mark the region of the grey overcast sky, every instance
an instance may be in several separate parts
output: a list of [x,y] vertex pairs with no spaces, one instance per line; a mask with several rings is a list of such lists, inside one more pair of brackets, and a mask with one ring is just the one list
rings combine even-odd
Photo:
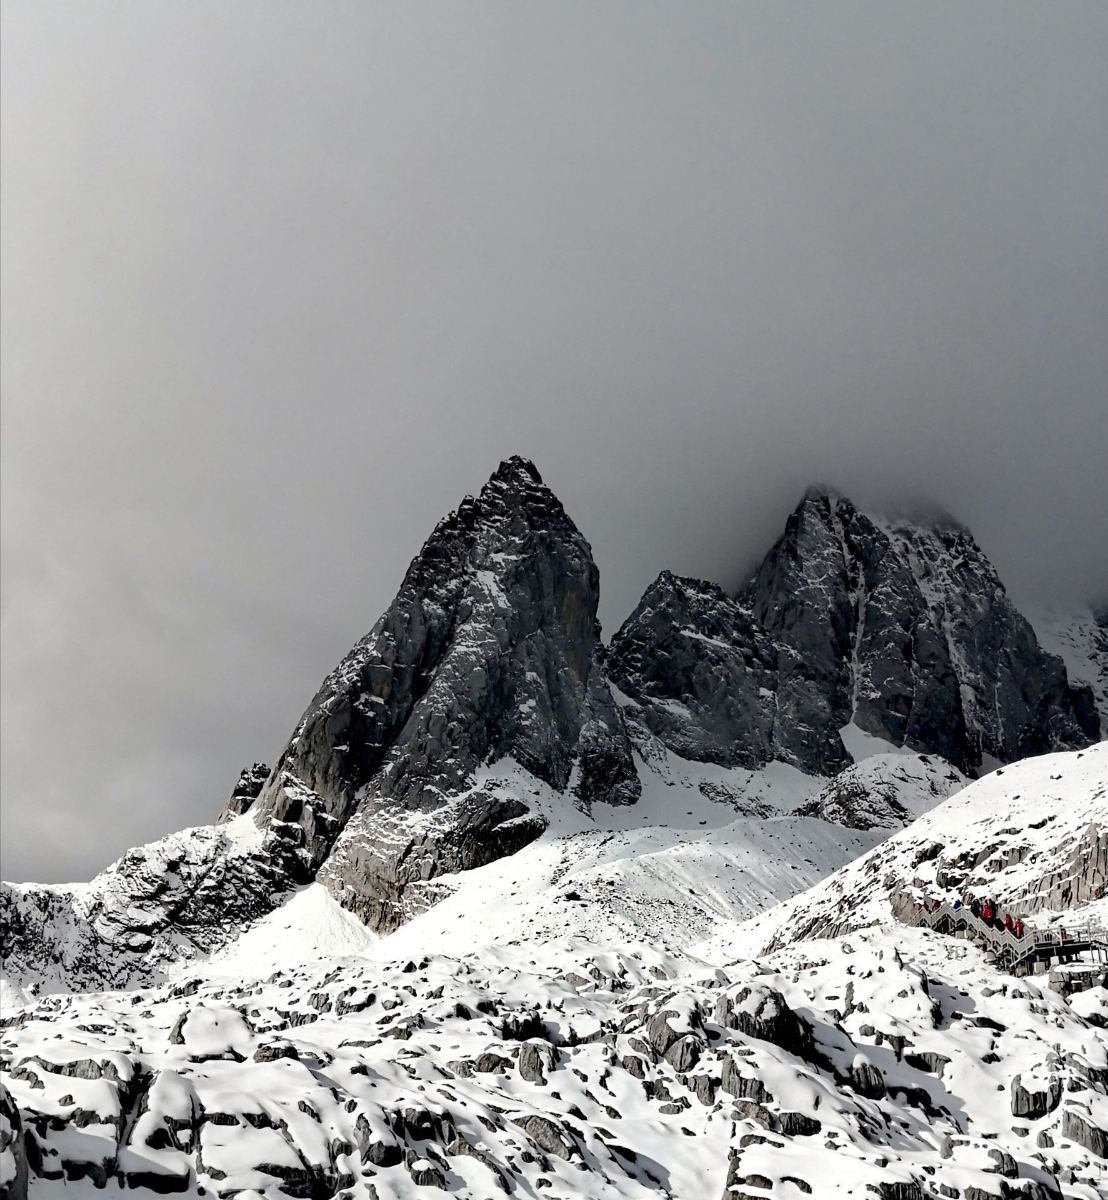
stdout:
[[1105,480],[1108,428],[1108,4],[1067,2],[789,3],[379,3],[287,0],[5,0],[2,32],[3,876],[16,879],[86,879],[129,845],[213,818],[243,765],[277,754],[320,678],[378,616],[434,522],[513,451],[532,457],[591,541],[602,572],[602,618],[610,633],[661,567],[737,585],[811,480],[831,481],[864,505],[928,495],[970,524],[1017,597],[1071,604],[1108,592]]

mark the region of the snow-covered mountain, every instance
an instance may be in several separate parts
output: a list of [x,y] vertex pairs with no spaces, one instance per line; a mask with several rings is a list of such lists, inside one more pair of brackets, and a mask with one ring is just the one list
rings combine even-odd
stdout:
[[608,670],[621,689],[637,701],[649,728],[676,752],[693,758],[753,765],[779,757],[809,771],[835,772],[851,762],[841,734],[845,726],[926,753],[938,753],[964,770],[1096,741],[1101,727],[1090,687],[1070,685],[1063,659],[1044,651],[968,530],[947,516],[911,521],[868,517],[828,488],[809,489],[748,586],[733,598],[714,585],[662,573],[613,640]]
[[1075,685],[1088,687],[1093,695],[1098,711],[1102,737],[1108,732],[1108,604],[1076,612],[1065,612],[1054,609],[1038,609],[1029,614],[1039,641],[1044,650],[1061,658],[1065,664],[1069,678]]
[[807,887],[946,795],[983,764],[1091,742],[1100,730],[1091,688],[1071,685],[1063,660],[1043,650],[968,532],[947,518],[912,524],[869,518],[826,488],[809,491],[749,585],[735,598],[709,584],[662,573],[606,649],[596,620],[599,574],[587,542],[530,462],[514,457],[432,532],[382,618],[325,679],[271,770],[260,763],[244,772],[217,822],[131,851],[90,883],[65,886],[2,885],[0,913],[8,977],[68,987],[132,986],[218,951],[314,881],[376,934],[387,934],[449,902],[458,911],[473,881],[524,870],[512,857],[536,843],[545,866],[527,882],[530,889],[589,889],[611,861],[634,864],[608,918],[619,925],[634,902],[672,915],[657,931],[677,940],[703,936],[705,923],[739,918]]
[[[1108,829],[1108,746],[1018,763],[970,785],[807,893],[805,904],[848,893],[862,927],[818,941],[801,935],[799,899],[713,936],[690,952],[634,937],[576,936],[575,924],[486,927],[475,910],[447,943],[421,948],[417,928],[446,904],[378,939],[316,883],[250,929],[235,947],[159,986],[126,992],[5,996],[0,1044],[7,1094],[0,1092],[0,1186],[36,1197],[127,1192],[238,1197],[332,1197],[407,1200],[445,1196],[727,1200],[874,1195],[892,1200],[1098,1200],[1108,1187],[1108,988],[1094,988],[1065,999],[1036,978],[998,972],[971,943],[896,923],[888,879],[863,865],[887,851],[882,865],[899,872],[923,849],[905,885],[926,890],[964,885],[1088,912],[1087,892],[1104,879],[1089,827]],[[515,862],[540,866],[553,841],[544,836],[515,855],[467,873],[469,882]],[[787,934],[773,952],[751,954],[752,927],[764,936],[776,911]],[[605,910],[597,876],[563,908]],[[636,853],[608,864],[617,890],[645,856]],[[527,874],[498,878],[504,909]],[[688,786],[693,820],[713,802]],[[285,927],[268,943],[256,936],[283,913]],[[793,779],[786,774],[771,789],[779,804]],[[643,910],[637,929],[650,930],[654,915]],[[907,772],[927,765],[894,755]],[[851,892],[860,871],[870,892]]]
[[889,1200],[1092,1200],[1108,1188],[1108,989],[1062,998],[1043,983],[1001,974],[974,945],[899,922],[920,899],[954,890],[984,891],[1041,922],[1108,921],[1108,744],[1098,744],[1104,643],[1094,622],[1037,619],[1041,643],[966,530],[945,517],[907,523],[867,516],[827,488],[809,491],[751,582],[738,595],[663,572],[606,648],[596,620],[599,577],[588,544],[530,463],[513,458],[432,532],[383,617],[325,679],[274,765],[246,769],[215,822],[133,850],[88,884],[0,887],[5,976],[0,984],[0,1195],[45,1197],[118,1190],[240,1197],[400,1200],[425,1196],[707,1200],[872,1195]]
[[856,860],[808,890],[735,929],[720,929],[703,951],[755,953],[815,937],[831,936],[891,921],[909,912],[918,901],[970,895],[989,899],[1039,925],[1087,923],[1108,928],[1108,743],[1101,743],[1086,750],[1042,756],[1006,766],[964,788]]

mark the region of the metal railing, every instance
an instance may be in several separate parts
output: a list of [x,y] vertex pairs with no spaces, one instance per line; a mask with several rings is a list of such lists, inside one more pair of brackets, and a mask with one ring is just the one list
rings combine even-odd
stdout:
[[1025,926],[1022,936],[1018,937],[1012,930],[974,915],[971,909],[963,905],[955,907],[948,901],[933,909],[921,905],[907,912],[904,919],[907,924],[931,928],[940,931],[963,929],[985,944],[997,960],[1007,966],[1012,966],[1028,958],[1053,957],[1091,947],[1108,947],[1108,931],[1092,926],[1065,928],[1065,932],[1035,929]]

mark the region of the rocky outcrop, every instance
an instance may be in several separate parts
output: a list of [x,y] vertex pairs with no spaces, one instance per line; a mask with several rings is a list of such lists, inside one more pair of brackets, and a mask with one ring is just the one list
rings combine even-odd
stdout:
[[979,767],[986,756],[1005,762],[1035,754],[1086,745],[1100,732],[1089,690],[1070,688],[1062,660],[1042,651],[1028,622],[1015,610],[995,570],[967,530],[945,514],[917,521],[879,522],[858,511],[850,501],[824,488],[808,492],[744,594],[765,628],[817,668],[838,724],[850,722],[895,744],[940,754],[963,769]]
[[1021,916],[1034,929],[1038,912],[1056,913],[1091,901],[1108,879],[1108,837],[1104,828],[1108,806],[1108,745],[1107,741],[1084,750],[1041,756],[1003,767],[972,783],[810,890],[782,904],[768,944],[773,948],[807,938],[830,936],[889,920],[911,921],[920,902],[939,897],[990,897],[1002,911]]
[[220,818],[222,822],[244,814],[251,808],[262,790],[271,771],[267,764],[255,762],[252,767],[243,769]]
[[252,921],[269,912],[303,876],[299,845],[279,825],[260,830],[246,817],[189,829],[129,851],[88,884],[50,887],[0,883],[0,944],[7,976],[75,988],[125,987],[157,976],[163,968],[212,952]]
[[374,627],[327,677],[272,771],[259,762],[242,773],[216,825],[190,830],[128,853],[89,885],[55,889],[4,885],[0,897],[5,965],[18,978],[55,978],[69,986],[123,985],[155,975],[166,962],[212,951],[281,901],[291,887],[320,878],[342,902],[376,930],[389,931],[441,896],[431,881],[512,854],[540,834],[546,822],[522,794],[480,774],[487,765],[509,759],[571,804],[633,804],[640,787],[624,722],[601,668],[597,570],[588,544],[530,463],[518,458],[503,462],[483,489],[440,523],[412,563],[396,598]]
[[[1032,979],[1014,979],[940,935],[905,939],[902,930],[885,927],[758,957],[729,954],[719,965],[640,942],[617,949],[608,942],[534,939],[445,955],[338,957],[139,990],[32,997],[3,1031],[5,1082],[15,1106],[0,1097],[0,1153],[0,1195],[21,1175],[34,1196],[78,1183],[112,1193],[313,1197],[404,1195],[415,1181],[460,1198],[703,1197],[726,1196],[903,1197],[1094,1196],[1104,1175],[1108,1074],[1103,1036],[1073,1006]],[[1035,1178],[1051,1187],[1033,1193],[1022,1186]]]
[[1087,1108],[1083,1112],[1074,1106],[1066,1109],[1063,1114],[1061,1131],[1063,1136],[1084,1147],[1102,1159],[1108,1159],[1108,1131],[1100,1127],[1091,1117]]
[[844,827],[862,830],[881,829],[895,830],[909,824],[919,816],[965,786],[968,781],[958,770],[941,758],[922,755],[890,754],[870,757],[848,768],[828,781],[814,800],[797,809],[797,815],[810,816]]
[[[650,778],[665,779],[667,755],[742,770],[781,760],[809,773],[838,778],[804,813],[860,829],[895,828],[945,794],[944,779],[874,778],[852,764],[841,729],[936,754],[965,768],[1087,742],[1098,728],[1088,689],[1070,687],[1062,660],[1044,652],[967,531],[946,518],[916,524],[875,521],[824,488],[809,491],[751,582],[737,598],[710,584],[662,572],[605,652],[597,623],[598,573],[589,545],[529,461],[513,457],[434,529],[378,623],[327,676],[271,771],[260,762],[243,771],[218,821],[132,850],[87,886],[0,886],[0,949],[13,976],[73,986],[123,986],[154,977],[168,964],[209,954],[288,896],[290,889],[317,879],[373,929],[387,933],[445,895],[442,879],[517,852],[542,834],[550,805],[633,805],[641,791],[633,744]],[[1052,866],[1040,889],[1060,904],[1076,903],[1104,885],[1108,862],[1103,833],[1091,828],[1071,864]],[[754,817],[772,811],[745,787],[702,777],[700,793]],[[920,790],[921,808],[903,800]]]
[[[1090,822],[1075,841],[1065,861],[1043,874],[1030,890],[1035,897],[1038,907],[1056,911],[1063,911],[1101,898],[1108,893],[1108,827],[1098,819]],[[1108,787],[1101,785],[1097,794],[1108,806]]]
[[1022,1119],[1038,1119],[1054,1111],[1060,1102],[1062,1094],[1062,1082],[1057,1076],[1050,1076],[1045,1085],[1045,1090],[1031,1089],[1024,1085],[1022,1074],[1015,1074],[1010,1086],[1011,1099],[1010,1104],[1012,1115]]
[[28,1166],[22,1119],[19,1109],[4,1084],[0,1081],[0,1194],[12,1200],[26,1200],[28,1193]]
[[1099,737],[1099,722],[1090,688],[1070,686],[1062,659],[1042,650],[1030,625],[1011,603],[995,570],[966,529],[945,515],[920,521],[887,522],[871,518],[827,488],[808,491],[748,585],[733,599],[713,585],[662,574],[613,640],[610,669],[614,682],[641,706],[649,729],[676,753],[705,761],[757,766],[775,757],[814,773],[833,773],[851,762],[839,733],[848,724],[893,744],[940,755],[966,772],[993,759],[1006,762],[1047,751],[1085,746]]

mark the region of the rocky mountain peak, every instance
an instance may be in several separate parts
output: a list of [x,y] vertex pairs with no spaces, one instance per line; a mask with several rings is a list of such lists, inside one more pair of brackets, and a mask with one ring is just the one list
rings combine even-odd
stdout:
[[[71,983],[125,985],[177,959],[203,956],[286,899],[292,886],[312,881],[379,933],[393,930],[458,887],[441,879],[514,853],[542,834],[549,814],[561,823],[588,822],[592,805],[633,805],[646,785],[650,803],[626,818],[637,826],[668,803],[691,817],[690,793],[750,816],[768,812],[753,776],[774,760],[821,778],[844,775],[811,812],[841,826],[882,827],[901,818],[902,778],[877,808],[871,773],[845,770],[881,743],[934,754],[972,774],[991,763],[1089,743],[1099,730],[1091,689],[1073,686],[1062,659],[1044,650],[967,529],[948,519],[889,519],[864,513],[831,487],[809,488],[748,585],[736,597],[713,583],[662,571],[604,652],[596,617],[600,578],[588,543],[530,461],[513,456],[434,528],[378,622],[325,678],[271,770],[258,762],[241,774],[218,824],[185,831],[128,853],[88,885],[0,887],[0,919],[7,958],[29,971],[47,963]],[[1104,626],[1090,615],[1088,627],[1055,627],[1052,643],[1073,660],[1103,658]],[[1105,693],[1103,669],[1082,675]]]
[[490,478],[489,484],[501,483],[511,486],[521,485],[526,487],[530,484],[543,485],[543,480],[536,466],[531,460],[519,455],[514,455],[501,462]]
[[783,759],[815,773],[838,770],[850,762],[839,732],[848,726],[900,746],[940,754],[966,771],[1054,749],[1084,746],[1098,736],[1099,724],[1089,688],[1071,686],[1062,660],[1042,650],[1030,625],[1011,603],[996,571],[965,526],[939,511],[917,521],[867,515],[834,489],[821,485],[808,488],[748,585],[731,601],[718,588],[662,573],[613,641],[611,671],[622,689],[645,708],[644,722],[675,752],[719,762]]
[[[543,823],[522,803],[473,788],[475,773],[484,765],[509,756],[559,792],[572,782],[579,801],[628,802],[639,790],[624,725],[597,663],[600,635],[596,619],[599,579],[589,545],[531,463],[516,457],[503,462],[480,492],[439,523],[408,571],[396,598],[375,626],[324,681],[274,768],[254,808],[258,821],[299,826],[307,877],[334,855],[321,878],[375,927],[402,920],[396,901],[411,885],[509,853],[539,834]],[[423,814],[417,855],[412,858],[413,834],[405,814]]]

